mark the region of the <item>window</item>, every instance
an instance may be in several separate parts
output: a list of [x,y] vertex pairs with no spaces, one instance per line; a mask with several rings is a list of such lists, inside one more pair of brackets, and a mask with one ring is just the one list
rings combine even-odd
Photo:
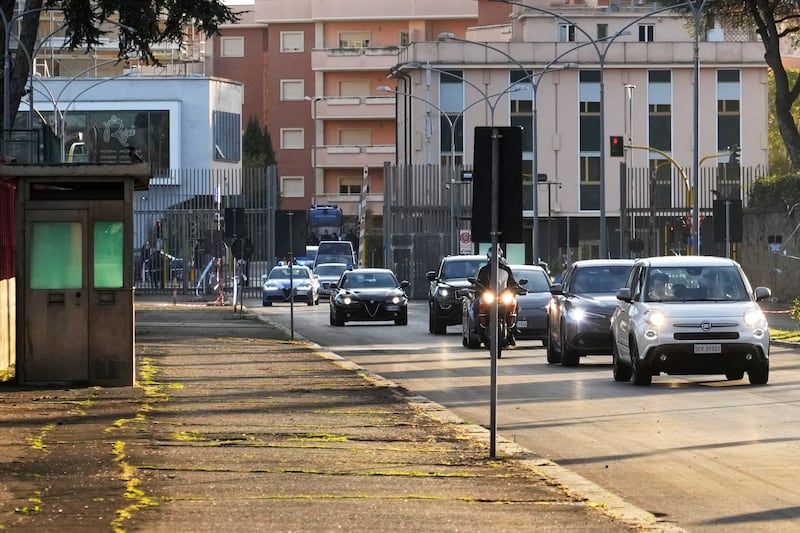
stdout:
[[738,70],[718,70],[717,75],[717,112],[718,150],[722,152],[736,145],[741,145],[741,139],[740,135],[741,99],[740,74]]
[[280,80],[281,101],[292,101],[303,100],[305,95],[304,88],[304,80]]
[[601,24],[597,24],[597,38],[598,40],[602,39],[606,39],[608,36],[608,24],[603,23]]
[[220,39],[221,57],[244,57],[244,38],[240,36],[241,37],[223,37]]
[[371,35],[369,31],[356,31],[354,32],[343,32],[339,33],[339,48],[362,48],[369,47],[370,39]]
[[671,135],[672,131],[671,124],[671,70],[653,70],[648,72],[648,136],[649,146],[653,147],[665,152],[671,152]]
[[281,176],[281,197],[305,197],[304,186],[304,176]]
[[533,145],[532,125],[533,117],[533,108],[531,100],[511,100],[511,126],[518,126],[522,128],[522,151],[533,151]]
[[304,52],[304,33],[301,31],[293,31],[289,32],[280,32],[280,44],[282,53],[289,53]]
[[280,149],[304,149],[304,132],[303,128],[281,128],[280,133]]
[[602,140],[600,136],[600,70],[581,70],[579,88],[579,121],[580,177],[579,210],[598,210],[600,206],[600,153]]
[[371,145],[371,129],[341,129],[339,132],[339,144],[345,146],[366,146]]
[[408,46],[410,42],[410,38],[409,33],[408,31],[401,31],[400,34],[400,46],[403,47]]
[[574,24],[559,24],[559,42],[575,42],[575,34],[576,30]]
[[654,24],[641,24],[638,26],[639,34],[639,42],[654,42]]
[[82,228],[80,222],[32,222],[31,227],[31,241],[29,245],[31,250],[29,278],[30,289],[80,289],[83,284],[83,249]]
[[123,222],[108,222],[96,221],[94,229],[94,288],[123,288]]
[[340,177],[339,180],[339,194],[344,195],[360,195],[362,186],[362,178]]
[[241,157],[241,145],[242,137],[241,116],[235,113],[214,111],[212,115],[214,144],[214,160],[221,161],[238,162]]
[[348,80],[339,82],[339,96],[347,97],[348,96],[369,96],[371,93],[371,85],[369,80]]

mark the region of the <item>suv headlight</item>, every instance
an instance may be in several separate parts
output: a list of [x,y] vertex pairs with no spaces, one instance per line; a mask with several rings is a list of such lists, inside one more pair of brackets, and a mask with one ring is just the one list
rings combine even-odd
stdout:
[[449,292],[447,288],[445,287],[440,287],[438,290],[438,295],[442,298],[447,298],[449,294]]
[[653,311],[651,310],[646,313],[644,318],[647,323],[655,328],[659,328],[665,325],[667,321],[666,315],[660,311]]

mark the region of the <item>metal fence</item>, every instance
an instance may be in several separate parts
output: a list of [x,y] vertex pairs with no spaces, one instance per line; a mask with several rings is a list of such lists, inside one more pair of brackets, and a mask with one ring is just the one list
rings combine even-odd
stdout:
[[[134,221],[136,249],[134,253],[135,287],[139,292],[164,292],[177,291],[211,297],[220,283],[229,289],[234,275],[236,246],[252,246],[252,254],[244,266],[244,274],[248,277],[243,293],[252,296],[260,294],[260,279],[275,263],[275,217],[279,198],[276,168],[246,169],[234,172],[199,169],[156,174],[160,183],[136,198]],[[462,167],[452,169],[435,165],[397,166],[387,164],[384,168],[384,212],[375,216],[382,217],[383,263],[394,270],[399,278],[411,281],[410,296],[416,299],[426,298],[428,287],[426,272],[435,269],[443,257],[458,249],[453,229],[471,230],[472,183],[459,180]],[[684,175],[691,181],[691,171],[684,170],[683,175],[672,167],[655,169],[621,167],[621,225],[619,249],[622,256],[685,253],[693,243],[687,239],[680,220],[691,219]],[[741,198],[746,207],[752,183],[767,172],[763,167],[729,169],[723,165],[700,170],[697,204],[703,222],[702,253],[718,253],[711,229],[712,204],[715,198]],[[244,209],[245,228],[238,242],[224,234],[224,210],[235,207]],[[532,183],[523,187],[523,206],[532,209]],[[572,258],[588,258],[592,253],[579,251]],[[377,265],[377,260],[368,258],[368,266]],[[175,185],[163,185],[165,179]]]
[[[137,292],[158,293],[177,291],[183,294],[193,292],[199,296],[212,296],[218,293],[220,285],[224,288],[232,285],[235,268],[240,268],[247,278],[244,293],[260,293],[260,278],[275,262],[275,215],[277,207],[277,173],[274,167],[263,169],[245,169],[233,171],[208,169],[190,169],[154,173],[158,177],[150,189],[137,194],[134,210],[134,285]],[[225,212],[231,208],[242,208],[244,213],[244,228],[237,229],[236,238],[225,232]],[[246,255],[248,260],[238,265],[236,255]]]

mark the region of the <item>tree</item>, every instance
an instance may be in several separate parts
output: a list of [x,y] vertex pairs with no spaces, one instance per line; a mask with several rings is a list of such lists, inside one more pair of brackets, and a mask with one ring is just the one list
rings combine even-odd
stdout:
[[720,20],[725,27],[752,29],[758,34],[765,50],[764,59],[774,76],[775,87],[774,110],[775,124],[786,149],[786,153],[795,169],[800,169],[800,134],[797,122],[792,112],[794,104],[800,96],[800,78],[790,74],[784,66],[781,48],[782,44],[796,46],[800,32],[800,6],[796,0],[670,0],[680,9],[689,10],[689,1],[698,10],[702,4],[706,6],[702,15],[703,27],[713,27],[713,20]]
[[270,135],[266,126],[262,130],[256,117],[251,116],[246,127],[243,137],[243,166],[246,168],[263,168],[275,164],[275,155]]
[[[193,25],[195,29],[208,36],[218,35],[220,25],[238,21],[239,13],[233,11],[220,0],[73,0],[27,0],[23,11],[15,14],[16,0],[0,0],[0,9],[3,14],[3,21],[19,23],[18,45],[8,53],[11,60],[10,93],[10,116],[12,120],[16,114],[27,83],[31,65],[25,52],[34,50],[38,35],[39,19],[43,11],[56,11],[61,13],[65,19],[64,30],[67,48],[73,50],[85,46],[88,51],[100,44],[100,40],[107,32],[103,23],[109,19],[119,21],[119,26],[114,26],[114,33],[119,32],[119,45],[118,58],[123,59],[136,53],[147,63],[157,63],[150,45],[162,43],[180,42],[185,35],[185,29]],[[9,29],[3,24],[0,33],[3,38],[0,44],[5,59],[5,32]],[[4,99],[0,98],[0,109]]]

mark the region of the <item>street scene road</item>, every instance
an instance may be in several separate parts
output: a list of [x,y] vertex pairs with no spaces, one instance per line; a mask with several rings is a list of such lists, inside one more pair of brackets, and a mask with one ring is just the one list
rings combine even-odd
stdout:
[[[609,356],[585,357],[577,369],[547,364],[544,347],[537,341],[522,341],[504,352],[498,367],[498,434],[575,472],[639,507],[693,532],[800,531],[800,482],[795,470],[800,412],[800,351],[795,347],[772,346],[769,385],[751,387],[747,380],[727,381],[724,376],[656,376],[649,388],[613,381]],[[442,405],[463,419],[488,427],[490,362],[487,349],[469,350],[461,345],[460,326],[450,326],[446,335],[430,335],[427,328],[427,303],[411,301],[407,327],[384,323],[349,323],[344,327],[330,327],[327,302],[314,307],[297,306],[292,314],[288,303],[264,309],[255,299],[244,304],[265,318],[293,329],[297,338],[309,340]]]

